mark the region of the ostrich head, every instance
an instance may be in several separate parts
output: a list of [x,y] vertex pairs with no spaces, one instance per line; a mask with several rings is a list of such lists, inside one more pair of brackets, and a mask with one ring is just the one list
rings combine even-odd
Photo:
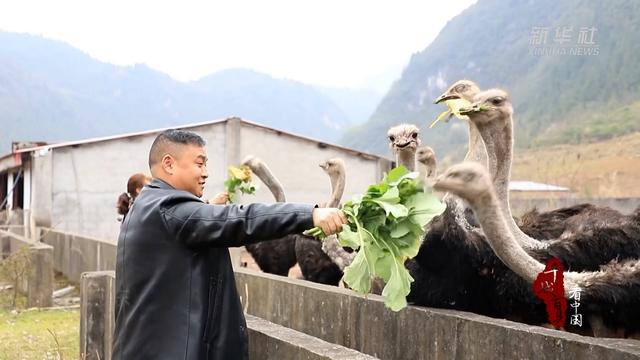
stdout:
[[332,158],[318,165],[329,175],[329,176],[334,175],[341,173],[345,166],[344,162],[342,159],[336,158]]
[[422,146],[417,149],[415,159],[417,168],[420,173],[422,181],[426,181],[424,185],[428,185],[435,176],[436,174],[437,160],[434,151],[431,147],[427,146]]
[[478,126],[488,124],[497,121],[504,121],[512,118],[513,112],[513,108],[511,103],[509,94],[505,91],[500,89],[490,89],[477,94],[474,98],[473,104],[469,107],[460,109],[460,114],[469,116],[470,120]]
[[453,166],[448,169],[441,175],[436,178],[433,187],[436,191],[450,192],[466,200],[472,204],[477,200],[483,198],[492,191],[492,180],[487,170],[480,164],[476,162],[464,162]]
[[277,178],[273,175],[271,171],[265,163],[260,159],[252,155],[247,155],[242,161],[242,165],[248,166],[255,175],[267,186],[274,196],[277,202],[286,202],[284,191],[281,184]]
[[418,127],[412,124],[400,124],[389,129],[387,134],[390,142],[390,147],[395,153],[407,150],[415,151],[415,150],[420,144],[419,133],[420,131]]
[[253,155],[248,155],[242,160],[241,164],[244,165],[248,166],[253,169],[256,168],[257,168],[261,165],[261,161]]
[[322,207],[338,207],[339,205],[345,189],[345,164],[343,160],[339,158],[332,158],[318,165],[329,175],[332,190],[330,198],[328,202]]
[[425,165],[429,165],[435,163],[435,159],[436,160],[434,151],[431,147],[427,146],[422,146],[417,149],[416,154],[416,161],[417,161]]
[[472,81],[463,79],[457,81],[453,84],[440,96],[433,103],[438,104],[446,100],[463,99],[472,102],[475,95],[479,93],[480,89],[477,84]]

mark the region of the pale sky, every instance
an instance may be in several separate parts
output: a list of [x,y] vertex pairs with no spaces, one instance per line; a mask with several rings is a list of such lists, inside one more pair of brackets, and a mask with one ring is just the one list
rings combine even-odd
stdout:
[[243,67],[266,73],[279,78],[286,78],[319,85],[361,87],[370,86],[374,78],[388,76],[389,72],[398,73],[409,62],[410,55],[423,49],[435,38],[446,22],[476,1],[474,0],[418,1],[402,0],[390,1],[330,0],[316,1],[294,0],[169,1],[90,1],[51,0],[45,1],[19,0],[0,0],[0,30],[29,33],[64,41],[99,60],[120,65],[144,63],[181,81],[194,80],[222,69]]

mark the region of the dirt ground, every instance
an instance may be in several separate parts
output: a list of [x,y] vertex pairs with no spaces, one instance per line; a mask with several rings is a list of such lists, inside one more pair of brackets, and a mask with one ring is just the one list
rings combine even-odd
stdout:
[[597,143],[577,145],[564,145],[532,150],[520,150],[516,149],[512,173],[512,180],[527,180],[568,187],[579,196],[590,197],[640,197],[640,132]]

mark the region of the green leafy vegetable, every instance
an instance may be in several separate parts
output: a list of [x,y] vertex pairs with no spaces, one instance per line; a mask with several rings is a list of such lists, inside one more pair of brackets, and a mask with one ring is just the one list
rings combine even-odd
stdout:
[[232,203],[235,201],[236,196],[236,192],[239,191],[244,194],[254,194],[256,190],[255,185],[251,183],[251,177],[252,173],[250,167],[243,165],[239,167],[229,166],[228,170],[229,174],[228,178],[224,184],[228,193],[229,197],[229,202]]
[[[339,245],[354,249],[358,252],[352,263],[345,269],[343,279],[348,286],[359,293],[365,294],[369,293],[372,280],[376,277],[382,278],[386,284],[382,293],[387,307],[395,312],[407,306],[406,297],[410,290],[410,285],[413,280],[404,265],[405,261],[417,255],[427,225],[431,219],[444,211],[445,206],[432,192],[424,192],[422,183],[417,179],[418,173],[408,171],[405,167],[401,166],[390,171],[379,184],[369,186],[366,193],[355,197],[341,208],[349,220],[338,235]],[[326,236],[319,227],[305,231],[305,235],[313,236],[321,239]]]

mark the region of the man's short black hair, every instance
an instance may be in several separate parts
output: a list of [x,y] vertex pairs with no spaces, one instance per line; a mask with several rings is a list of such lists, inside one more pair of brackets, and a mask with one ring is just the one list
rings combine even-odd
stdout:
[[172,153],[173,148],[177,145],[193,145],[203,147],[206,145],[205,140],[199,135],[193,132],[173,129],[169,129],[164,131],[157,136],[152,145],[149,154],[149,167],[152,168],[153,166],[161,161],[163,156],[168,153]]

